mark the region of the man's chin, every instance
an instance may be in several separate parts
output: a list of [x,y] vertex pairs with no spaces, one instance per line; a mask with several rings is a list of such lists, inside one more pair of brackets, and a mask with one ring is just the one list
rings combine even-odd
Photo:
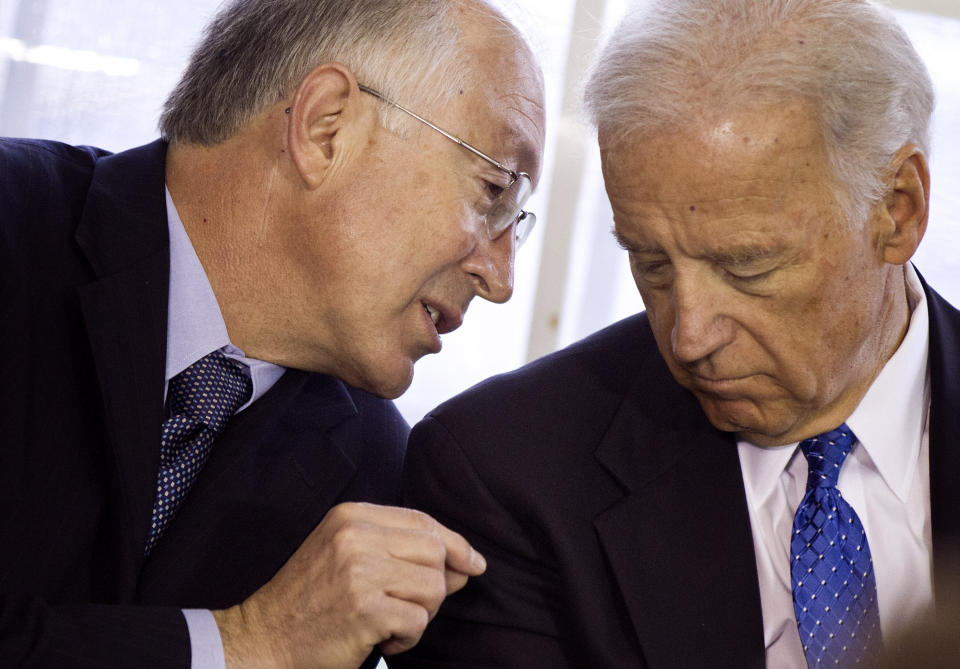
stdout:
[[792,428],[792,422],[784,419],[777,420],[765,415],[756,401],[744,398],[732,399],[724,399],[713,396],[698,395],[698,399],[708,419],[714,427],[723,431],[736,433],[739,438],[760,446],[776,446],[791,442],[782,436]]
[[411,374],[402,380],[388,380],[380,379],[372,383],[360,385],[358,387],[382,399],[393,400],[399,397],[410,387],[413,377],[411,369]]
[[362,380],[352,384],[374,395],[384,399],[391,400],[398,398],[409,388],[412,383],[414,374],[414,362],[405,360],[406,364],[397,364],[395,369],[391,370],[387,373],[383,370],[376,370],[380,373],[366,375]]

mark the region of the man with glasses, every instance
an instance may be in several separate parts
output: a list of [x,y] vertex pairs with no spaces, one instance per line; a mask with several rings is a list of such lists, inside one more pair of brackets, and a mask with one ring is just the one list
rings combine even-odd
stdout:
[[414,645],[446,596],[484,570],[484,558],[459,536],[425,514],[395,507],[407,427],[390,401],[409,387],[416,359],[441,349],[441,335],[458,328],[473,296],[504,303],[512,293],[514,255],[536,220],[524,207],[539,175],[543,141],[543,85],[531,52],[512,25],[480,0],[233,0],[215,17],[161,114],[162,141],[118,154],[38,140],[0,139],[0,188],[4,365],[0,441],[0,666],[275,667],[356,667]]

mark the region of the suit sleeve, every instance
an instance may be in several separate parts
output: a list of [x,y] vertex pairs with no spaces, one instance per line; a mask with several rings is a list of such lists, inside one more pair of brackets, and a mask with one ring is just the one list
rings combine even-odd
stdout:
[[445,601],[420,642],[412,651],[387,659],[391,669],[455,667],[484,668],[574,667],[564,646],[561,620],[557,620],[560,594],[559,579],[544,542],[538,538],[534,519],[524,518],[524,511],[496,497],[481,479],[455,437],[438,420],[428,417],[412,431],[404,468],[403,492],[405,504],[429,513],[440,522],[463,535],[487,558],[488,570]]
[[152,669],[190,667],[190,647],[186,624],[181,611],[176,608],[161,608],[86,604],[49,606],[34,596],[3,593],[0,597],[0,667],[44,668],[69,667],[80,669],[124,666]]

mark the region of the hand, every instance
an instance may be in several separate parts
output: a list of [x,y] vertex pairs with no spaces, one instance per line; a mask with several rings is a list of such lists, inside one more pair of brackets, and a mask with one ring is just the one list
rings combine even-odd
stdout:
[[408,509],[346,502],[333,508],[274,577],[240,605],[214,613],[222,637],[228,668],[257,667],[356,669],[378,643],[384,655],[401,652],[415,645],[445,597],[465,586],[469,576],[479,575],[486,569],[485,559],[462,538],[423,513]]

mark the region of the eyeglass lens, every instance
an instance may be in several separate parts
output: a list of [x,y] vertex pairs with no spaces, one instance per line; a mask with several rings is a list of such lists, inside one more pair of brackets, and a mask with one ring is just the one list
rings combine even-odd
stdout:
[[517,179],[497,197],[486,217],[487,232],[490,239],[496,239],[516,222],[515,236],[518,247],[526,239],[533,227],[536,217],[531,213],[521,211],[532,192],[532,185],[528,176],[524,173],[520,173]]

